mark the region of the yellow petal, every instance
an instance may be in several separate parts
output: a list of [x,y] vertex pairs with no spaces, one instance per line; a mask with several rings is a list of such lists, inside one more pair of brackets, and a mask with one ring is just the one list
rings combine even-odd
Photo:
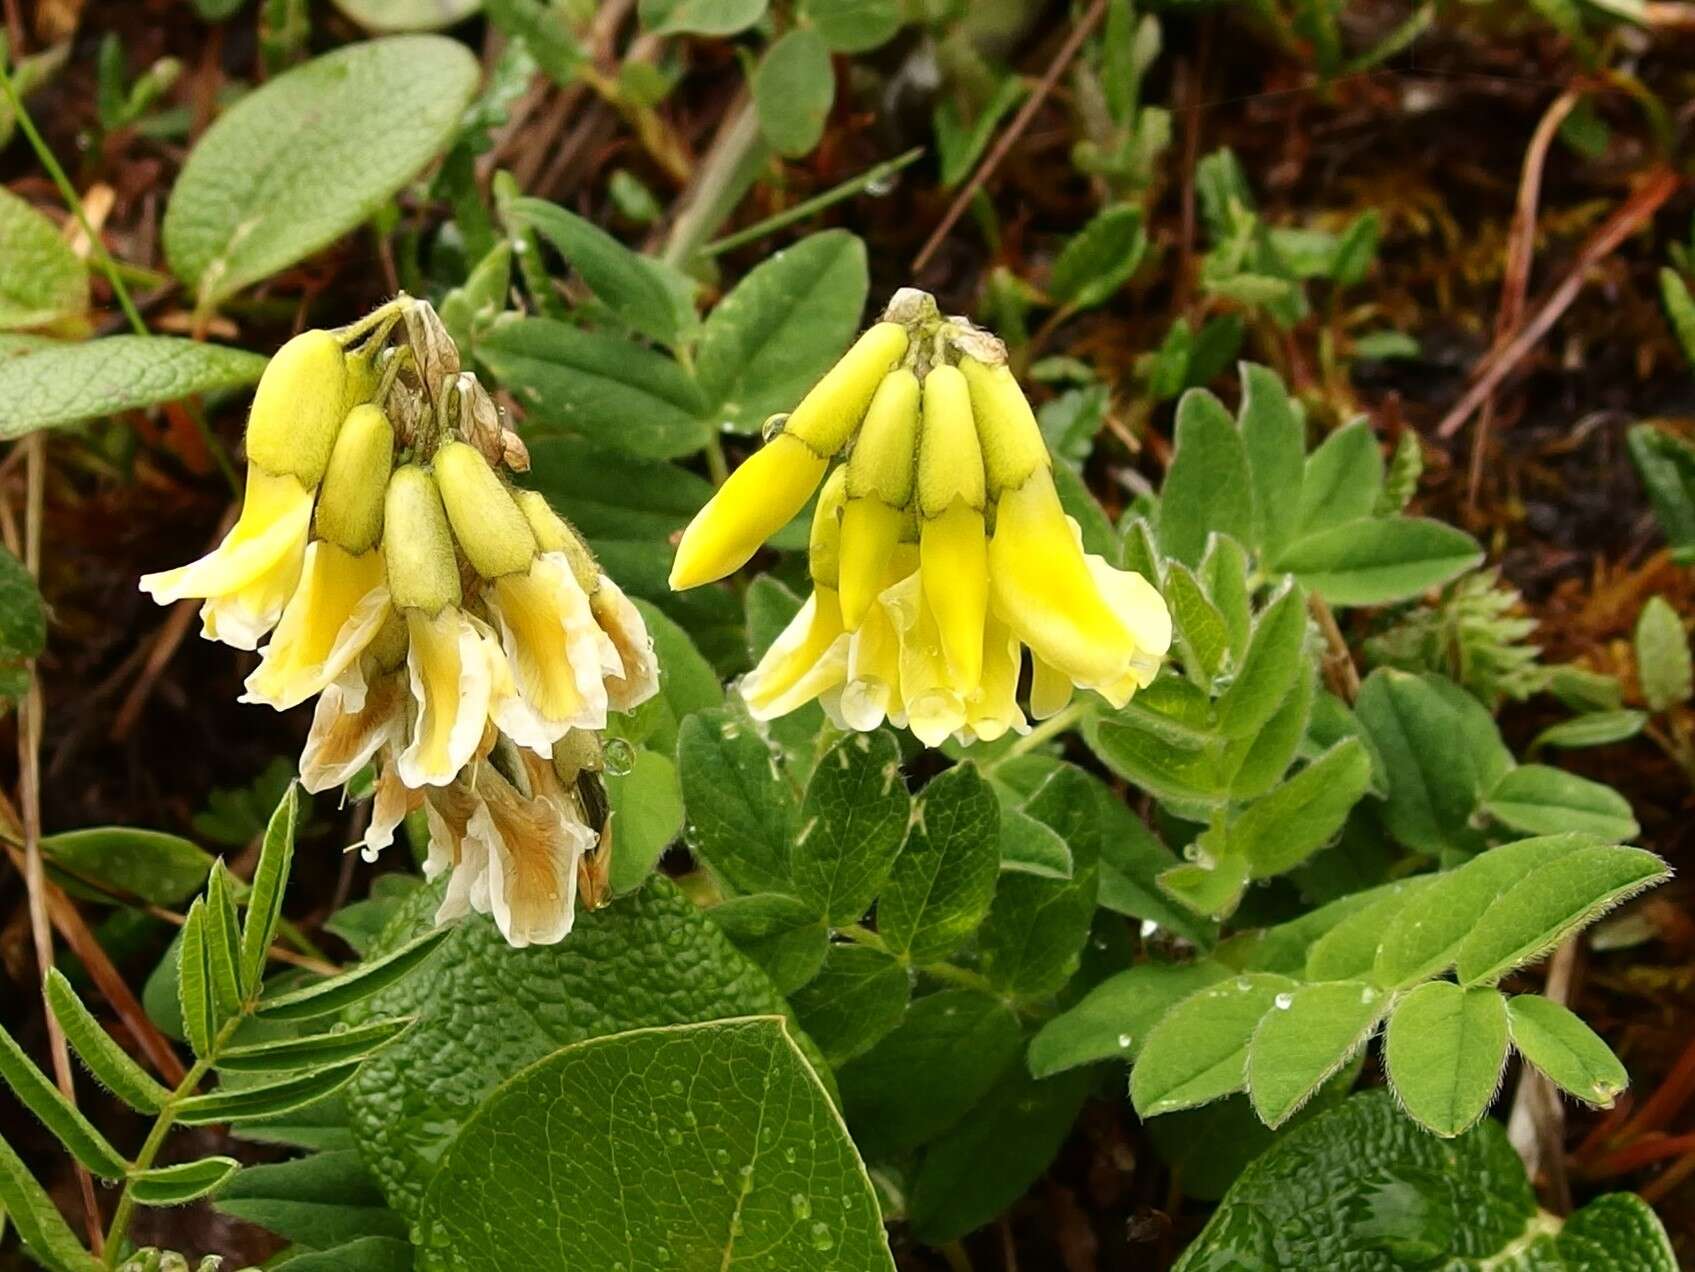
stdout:
[[539,550],[529,520],[514,499],[511,491],[476,448],[464,442],[450,442],[437,450],[433,462],[435,478],[457,542],[474,569],[485,578],[492,579],[526,571]]
[[974,741],[992,742],[1011,730],[1028,733],[1028,726],[1016,700],[1021,661],[1021,646],[1004,623],[991,617],[985,626],[982,677],[977,691],[968,697],[966,704],[966,729]]
[[874,601],[851,638],[848,650],[847,678],[842,690],[839,709],[846,726],[859,731],[873,731],[887,718],[903,716],[900,694],[900,649],[898,636],[886,607]]
[[875,498],[892,507],[903,508],[910,502],[915,467],[920,415],[920,383],[911,371],[903,368],[890,372],[878,386],[848,461],[848,494],[850,498]]
[[390,610],[382,558],[375,549],[356,555],[321,539],[307,546],[301,578],[262,657],[260,665],[247,679],[242,701],[264,703],[283,711],[322,691],[355,661],[376,635]]
[[753,670],[741,679],[739,690],[754,719],[766,720],[790,713],[846,679],[848,639],[842,625],[839,600],[830,588],[817,588]]
[[1032,655],[1032,679],[1030,695],[1031,716],[1038,720],[1047,719],[1065,708],[1072,699],[1074,688],[1073,683],[1066,675],[1038,656]]
[[937,746],[966,725],[965,701],[951,683],[936,621],[925,601],[919,575],[915,573],[886,591],[881,601],[887,609],[899,639],[900,694],[910,730],[927,746]]
[[408,787],[438,786],[451,782],[476,752],[488,721],[493,678],[492,657],[499,657],[463,611],[448,605],[432,618],[415,609],[406,611],[409,640],[408,679],[416,713],[407,743],[398,760],[400,776]]
[[1052,465],[1037,421],[1011,370],[1005,365],[991,366],[966,357],[959,366],[967,384],[984,461],[989,492],[994,496],[1022,485],[1038,469]]
[[769,537],[788,523],[805,505],[825,473],[827,459],[798,438],[784,432],[756,452],[736,470],[686,528],[677,549],[669,581],[672,590],[684,590],[722,578],[740,568]]
[[981,512],[985,506],[985,474],[967,383],[957,367],[939,366],[932,369],[923,381],[923,413],[917,472],[917,506],[922,518],[938,516],[958,500]]
[[[495,721],[520,745],[550,756],[553,744],[571,728],[599,729],[605,727],[608,698],[603,678],[603,641],[612,645],[595,621],[588,596],[583,592],[563,554],[551,553],[537,557],[524,574],[508,574],[493,581],[485,595],[524,711],[510,714],[504,700],[496,704]],[[609,655],[616,666],[619,658],[614,647]]]
[[385,497],[383,541],[382,546],[392,601],[397,608],[435,615],[445,607],[457,606],[461,598],[460,572],[446,513],[433,475],[414,463],[398,468],[390,478]]
[[481,800],[467,822],[467,838],[482,841],[487,851],[488,907],[507,942],[515,948],[556,943],[571,931],[574,919],[579,861],[595,842],[596,837],[563,799],[521,795],[491,767],[479,773],[477,792]]
[[597,588],[591,597],[591,609],[598,624],[612,642],[619,659],[619,670],[605,680],[609,708],[626,713],[654,696],[659,691],[659,669],[652,639],[640,611],[608,576],[601,574]]
[[1048,469],[1037,470],[1021,487],[1003,494],[998,505],[995,531],[987,553],[994,610],[1033,652],[1078,684],[1094,685],[1117,680],[1136,652],[1135,640],[1103,596],[1084,559],[1083,551],[1061,508]]
[[920,522],[921,575],[926,605],[934,616],[953,687],[964,697],[975,692],[982,670],[984,627],[988,609],[989,577],[983,514],[958,499],[940,515]]
[[839,564],[842,535],[842,514],[845,501],[846,467],[839,464],[825,481],[817,499],[809,534],[808,551],[809,573],[815,585],[823,586],[835,591],[839,589]]
[[897,323],[881,322],[868,329],[826,375],[806,395],[784,423],[784,432],[803,441],[821,456],[831,456],[841,449],[859,426],[880,383],[906,352],[908,341],[906,330]]
[[397,743],[403,733],[406,686],[399,674],[382,675],[367,685],[353,670],[323,691],[315,709],[312,727],[299,764],[303,788],[314,793],[334,788],[352,779],[385,745]]
[[899,540],[908,515],[902,508],[891,506],[875,496],[848,499],[842,510],[839,574],[839,585],[844,624],[850,632],[859,628],[884,585],[889,561]]
[[394,429],[381,409],[369,403],[353,407],[339,431],[320,490],[315,515],[316,533],[352,553],[362,553],[377,545],[381,535],[385,494],[393,463]]
[[313,492],[292,476],[271,474],[250,466],[241,517],[218,547],[206,556],[184,567],[142,576],[139,587],[162,605],[187,597],[207,598],[231,595],[297,568],[305,547],[312,514]]

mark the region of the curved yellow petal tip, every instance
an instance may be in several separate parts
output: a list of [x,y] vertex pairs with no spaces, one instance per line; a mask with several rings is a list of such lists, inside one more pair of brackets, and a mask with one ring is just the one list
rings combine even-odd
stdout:
[[807,502],[823,476],[828,461],[795,436],[780,434],[748,459],[730,477],[683,531],[668,580],[673,591],[685,590],[723,578],[743,565],[768,538],[789,522]]
[[885,585],[889,562],[899,541],[906,515],[902,509],[891,507],[875,496],[849,499],[843,508],[839,565],[839,588],[844,626],[850,631],[857,631]]

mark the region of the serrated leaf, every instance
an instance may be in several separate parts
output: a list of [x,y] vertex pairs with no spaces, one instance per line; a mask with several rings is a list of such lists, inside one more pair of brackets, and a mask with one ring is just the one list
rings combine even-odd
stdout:
[[1143,1051],[1148,1033],[1174,1005],[1230,976],[1231,969],[1213,960],[1206,959],[1190,964],[1145,963],[1120,972],[1101,982],[1070,1008],[1045,1023],[1031,1041],[1028,1053],[1028,1068],[1038,1079],[1074,1067],[1109,1059],[1134,1060]]
[[1595,842],[1584,835],[1570,834],[1522,840],[1489,850],[1456,869],[1425,878],[1424,889],[1416,903],[1399,907],[1396,913],[1378,916],[1380,941],[1371,968],[1373,980],[1386,987],[1407,985],[1445,971],[1451,966],[1462,944],[1471,936],[1496,898],[1519,880],[1542,869],[1566,855]]
[[75,1159],[95,1175],[108,1180],[123,1179],[129,1164],[106,1139],[34,1064],[5,1029],[0,1028],[0,1077],[20,1102],[31,1111]]
[[1585,833],[1612,840],[1632,839],[1640,829],[1627,800],[1611,787],[1547,766],[1527,763],[1508,772],[1488,791],[1482,809],[1504,825],[1533,834],[1553,834],[1565,831]]
[[712,429],[754,434],[771,414],[792,409],[844,351],[857,330],[869,286],[864,242],[846,230],[831,230],[810,236],[759,263],[716,305],[706,319],[696,355],[697,376],[709,405],[704,413]]
[[1638,679],[1644,700],[1651,711],[1660,711],[1687,702],[1695,691],[1695,668],[1692,663],[1688,636],[1676,611],[1663,597],[1655,595],[1645,604],[1638,618],[1634,635]]
[[899,1024],[866,1053],[842,1067],[838,1074],[845,1117],[863,1154],[873,1162],[890,1158],[923,1144],[952,1126],[989,1092],[1008,1066],[1017,1062],[1021,1028],[1007,1003],[975,989],[944,990],[914,1000]]
[[1161,493],[1159,542],[1169,557],[1194,566],[1204,555],[1208,533],[1214,531],[1248,542],[1252,537],[1252,496],[1245,448],[1237,427],[1218,399],[1205,390],[1191,389],[1182,396],[1177,409],[1175,448]]
[[206,393],[239,388],[258,381],[266,359],[242,350],[167,336],[115,335],[92,341],[54,345],[26,356],[0,359],[0,400],[7,404],[0,426],[0,440],[13,439],[40,429],[66,425]]
[[869,734],[849,733],[820,758],[802,802],[797,829],[789,850],[789,871],[795,895],[813,903],[835,926],[859,922],[888,877],[906,836],[911,804],[901,770],[899,748],[887,730]]
[[515,396],[535,425],[577,433],[595,445],[649,459],[665,459],[694,452],[704,444],[709,434],[701,417],[705,406],[699,387],[672,358],[618,336],[584,330],[553,319],[525,317],[499,320],[484,333],[476,348],[477,359]]
[[163,223],[163,245],[173,271],[209,306],[305,258],[361,224],[446,146],[478,81],[478,63],[462,43],[435,35],[405,35],[345,46],[272,79],[227,110],[198,140],[176,181]]
[[299,1037],[291,1037],[226,1049],[219,1054],[214,1067],[225,1072],[273,1072],[318,1068],[368,1056],[394,1040],[412,1024],[412,1018],[396,1018]]
[[1369,421],[1362,416],[1330,434],[1306,460],[1291,541],[1298,542],[1317,533],[1369,517],[1379,498],[1385,476],[1382,455]]
[[1291,573],[1334,606],[1379,605],[1408,599],[1476,567],[1484,557],[1474,538],[1442,522],[1421,518],[1398,517],[1341,524],[1294,541],[1278,560],[1278,568]]
[[362,1061],[354,1060],[311,1071],[272,1083],[219,1090],[182,1099],[176,1106],[175,1120],[182,1125],[203,1125],[274,1116],[300,1108],[339,1090],[353,1078]]
[[1256,1028],[1280,997],[1294,993],[1298,983],[1286,977],[1263,972],[1231,976],[1184,999],[1162,1016],[1146,1038],[1131,1073],[1130,1093],[1135,1110],[1144,1118],[1204,1104],[1244,1089],[1246,1083],[1248,1050]]
[[1274,715],[1294,685],[1305,664],[1304,646],[1307,624],[1304,595],[1299,587],[1290,586],[1274,599],[1259,617],[1236,677],[1217,703],[1219,729],[1226,737],[1244,737],[1261,728]]
[[1363,743],[1353,738],[1338,744],[1267,795],[1248,806],[1229,827],[1228,837],[1231,848],[1246,857],[1252,878],[1265,878],[1292,869],[1338,834],[1350,810],[1365,795],[1370,779],[1370,761]]
[[204,899],[197,897],[191,906],[179,937],[177,959],[177,988],[183,1031],[197,1055],[203,1058],[210,1055],[216,1028],[216,1008],[206,945],[205,927],[206,921]]
[[259,859],[254,871],[241,942],[240,962],[241,978],[247,985],[258,986],[262,981],[269,951],[281,914],[284,895],[292,864],[299,805],[298,787],[291,781],[271,817],[262,840]]
[[[451,1145],[431,1186],[418,1253],[421,1272],[542,1266],[607,1266],[635,1251],[667,1251],[684,1265],[781,1272],[813,1263],[821,1253],[844,1272],[893,1268],[873,1187],[823,1086],[776,1016],[634,1031],[575,1044],[510,1080],[482,1105]],[[488,1225],[491,1205],[549,1218],[540,1230],[529,1224]]]
[[1416,1121],[1439,1136],[1452,1137],[1470,1128],[1487,1110],[1499,1087],[1508,1049],[1507,1003],[1493,988],[1464,989],[1448,981],[1430,981],[1419,986],[1397,1002],[1387,1025],[1384,1050],[1390,1083],[1401,1106]]
[[896,1025],[905,1011],[911,989],[911,974],[907,966],[890,954],[867,946],[833,944],[829,949],[817,976],[790,997],[798,1023],[816,1043],[827,1061],[836,1067],[869,1049]]
[[49,867],[67,877],[159,905],[175,905],[202,889],[214,859],[190,840],[163,832],[114,826],[80,829],[43,837],[41,844],[43,856]]
[[1456,957],[1457,974],[1462,985],[1492,982],[1514,968],[1534,960],[1622,900],[1669,877],[1664,861],[1643,849],[1610,845],[1579,847],[1515,884],[1493,902],[1470,937],[1461,946]]
[[1578,1100],[1594,1106],[1611,1107],[1619,1093],[1629,1085],[1629,1075],[1607,1044],[1583,1021],[1563,1005],[1538,995],[1519,995],[1507,1000],[1507,1015],[1513,1047],[1551,1082]]
[[12,192],[0,187],[0,330],[41,327],[84,313],[88,303],[87,269],[49,220]]
[[1357,1052],[1375,1030],[1390,1002],[1390,996],[1358,980],[1303,985],[1279,997],[1254,1031],[1247,1053],[1247,1090],[1255,1110],[1265,1124],[1275,1129],[1300,1109],[1318,1088]]
[[1093,308],[1105,302],[1135,273],[1148,248],[1141,207],[1130,204],[1116,204],[1101,210],[1067,243],[1054,262],[1047,291],[1054,301],[1078,309]]
[[152,1168],[134,1175],[131,1180],[131,1192],[137,1202],[150,1206],[168,1206],[184,1204],[215,1192],[241,1169],[241,1162],[226,1156],[211,1156],[194,1161],[169,1166]]
[[771,44],[749,80],[762,135],[779,154],[790,157],[804,156],[818,144],[835,95],[834,73],[828,46],[817,31],[806,26],[790,29]]
[[791,994],[806,984],[819,972],[829,948],[829,927],[812,905],[791,896],[773,893],[760,893],[729,898],[705,911],[739,950],[764,970],[780,993]]
[[908,838],[877,901],[878,931],[891,951],[921,965],[945,957],[967,939],[989,912],[1001,867],[1001,811],[993,791],[974,765],[966,762],[931,780],[916,800]]
[[693,320],[693,314],[680,315],[672,288],[661,274],[661,264],[630,250],[599,227],[566,209],[538,198],[518,198],[507,204],[507,214],[533,227],[555,246],[599,301],[631,329],[664,345],[676,345],[685,322]]
[[144,1113],[157,1113],[170,1098],[170,1092],[151,1077],[119,1046],[83,1003],[64,974],[50,967],[44,989],[47,1002],[69,1043],[95,1078],[131,1108]]
[[380,992],[403,978],[426,959],[451,931],[449,926],[425,932],[383,956],[363,962],[349,972],[291,992],[261,999],[254,1013],[259,1017],[280,1021],[308,1019],[343,1010]]
[[0,1205],[27,1250],[53,1272],[101,1272],[105,1265],[86,1252],[64,1220],[55,1204],[5,1140],[0,1137]]

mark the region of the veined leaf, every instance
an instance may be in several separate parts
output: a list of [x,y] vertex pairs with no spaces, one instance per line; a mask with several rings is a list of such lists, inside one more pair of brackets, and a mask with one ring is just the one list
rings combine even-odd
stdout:
[[216,1012],[215,1028],[241,1011],[244,996],[241,967],[240,936],[237,916],[227,871],[220,858],[212,868],[205,899],[204,937],[207,961]]
[[916,801],[907,842],[878,898],[877,908],[878,930],[891,950],[917,963],[931,962],[952,952],[981,924],[992,903],[1001,866],[999,847],[1001,812],[994,793],[974,765],[965,762],[937,777],[925,787]]
[[46,978],[45,993],[49,1006],[70,1044],[96,1079],[130,1107],[144,1113],[157,1113],[169,1099],[171,1093],[151,1077],[118,1045],[82,1002],[63,973],[51,967]]
[[74,1158],[95,1175],[110,1180],[124,1178],[129,1164],[106,1139],[34,1064],[5,1029],[0,1029],[0,1077],[18,1098],[60,1142]]
[[1231,975],[1231,969],[1212,959],[1186,964],[1143,963],[1107,978],[1074,1005],[1042,1026],[1029,1045],[1028,1062],[1031,1073],[1038,1078],[1082,1065],[1109,1059],[1134,1060],[1143,1050],[1149,1033],[1171,1007]]
[[206,944],[206,915],[204,898],[198,896],[191,906],[180,934],[178,949],[178,993],[184,1032],[197,1056],[205,1057],[211,1054],[213,1039],[217,1031],[217,1011]]
[[1547,766],[1527,763],[1508,772],[1488,792],[1482,808],[1502,824],[1534,834],[1555,834],[1565,831],[1585,833],[1613,841],[1633,838],[1640,829],[1627,800],[1611,787]]
[[1229,827],[1227,837],[1232,849],[1246,857],[1252,877],[1264,878],[1291,870],[1338,834],[1350,810],[1365,795],[1370,779],[1370,761],[1364,745],[1357,739],[1346,739],[1265,796],[1249,805]]
[[910,997],[912,976],[908,967],[889,953],[871,947],[839,943],[830,946],[818,975],[790,997],[798,1023],[816,1043],[826,1059],[835,1067],[868,1050],[898,1023]]
[[149,1206],[167,1206],[184,1204],[216,1191],[241,1169],[241,1163],[228,1156],[211,1156],[194,1161],[151,1169],[134,1175],[130,1184],[136,1201]]
[[1507,1000],[1507,1014],[1512,1043],[1516,1050],[1551,1082],[1577,1099],[1594,1106],[1609,1107],[1629,1083],[1628,1073],[1608,1046],[1588,1025],[1563,1005],[1537,995],[1519,995]]
[[411,1026],[413,1019],[403,1017],[378,1021],[315,1035],[287,1038],[226,1049],[217,1058],[215,1067],[223,1072],[262,1072],[320,1068],[352,1059],[361,1059],[389,1043]]
[[[217,1212],[263,1227],[298,1246],[326,1252],[364,1238],[405,1239],[408,1222],[387,1206],[377,1181],[354,1149],[321,1151],[283,1162],[248,1167],[216,1199]],[[332,1263],[325,1272],[371,1272],[364,1264],[352,1260],[351,1253],[347,1263]],[[263,1124],[249,1124],[238,1129],[242,1137],[251,1137]]]
[[1442,522],[1422,518],[1396,517],[1339,525],[1294,541],[1276,564],[1335,606],[1378,605],[1409,599],[1478,565],[1484,557],[1474,538]]
[[1306,460],[1292,539],[1294,543],[1320,532],[1370,517],[1385,480],[1382,455],[1369,421],[1362,416],[1330,434]]
[[889,876],[906,835],[911,803],[901,770],[899,750],[891,734],[883,730],[872,734],[850,733],[821,757],[802,802],[797,832],[790,846],[789,870],[795,895],[813,903],[835,925],[855,923],[863,916]]
[[1365,977],[1372,972],[1387,924],[1410,906],[1422,904],[1423,895],[1438,876],[1423,875],[1389,884],[1373,891],[1368,900],[1359,903],[1314,940],[1306,950],[1304,974],[1309,981],[1327,981]]
[[112,826],[79,829],[42,837],[41,848],[45,861],[60,877],[97,886],[103,895],[112,890],[163,906],[174,906],[202,889],[214,859],[194,842],[165,832]]
[[1305,664],[1304,645],[1307,623],[1304,594],[1298,586],[1290,586],[1274,599],[1259,617],[1237,675],[1217,704],[1220,731],[1230,738],[1243,737],[1253,733],[1270,720],[1289,693]]
[[1607,745],[1634,737],[1642,731],[1648,720],[1647,712],[1630,709],[1589,712],[1548,727],[1533,740],[1528,750],[1532,755],[1547,745],[1571,749]]
[[1241,434],[1222,404],[1208,391],[1193,388],[1184,394],[1178,404],[1174,454],[1161,492],[1159,540],[1168,556],[1194,566],[1201,560],[1210,530],[1228,534],[1242,541],[1251,541],[1253,508],[1247,459]]
[[1167,569],[1163,595],[1170,607],[1177,644],[1185,669],[1193,680],[1203,688],[1209,687],[1222,669],[1230,650],[1230,635],[1222,613],[1207,596],[1193,573],[1183,563],[1174,561]]
[[383,957],[368,961],[341,975],[289,993],[262,999],[256,1010],[257,1016],[280,1021],[307,1019],[340,1011],[392,985],[425,960],[452,929],[448,925],[424,933]]
[[1145,1118],[1203,1104],[1244,1089],[1247,1082],[1248,1050],[1256,1028],[1276,1002],[1297,990],[1297,982],[1281,975],[1251,973],[1227,978],[1184,999],[1159,1019],[1147,1036],[1131,1073],[1131,1099],[1137,1113]]
[[55,1204],[5,1140],[0,1137],[0,1207],[30,1253],[54,1272],[101,1272],[105,1265],[88,1253],[67,1225]]
[[1452,1137],[1468,1129],[1486,1112],[1499,1087],[1508,1051],[1508,1017],[1505,999],[1493,988],[1464,989],[1448,981],[1431,981],[1417,987],[1396,1003],[1386,1030],[1385,1055],[1390,1082],[1403,1109],[1419,1123],[1440,1136]]
[[88,304],[87,268],[63,239],[54,224],[25,201],[4,188],[0,190],[0,330],[38,327],[82,314]]
[[1247,1055],[1247,1089],[1255,1110],[1266,1125],[1276,1128],[1294,1114],[1318,1088],[1365,1044],[1390,1004],[1389,995],[1361,981],[1338,981],[1301,986],[1279,997],[1254,1031]]
[[781,994],[791,994],[805,985],[818,973],[829,949],[829,926],[813,906],[792,896],[776,893],[758,893],[730,897],[705,912],[746,957],[763,969]]
[[281,915],[284,893],[292,864],[299,799],[298,786],[291,782],[268,823],[262,842],[259,860],[254,872],[242,937],[240,961],[241,979],[245,984],[257,987],[262,983],[268,954]]
[[1618,903],[1664,880],[1670,873],[1661,859],[1643,849],[1610,845],[1579,847],[1518,882],[1495,900],[1456,954],[1457,976],[1464,986],[1493,982],[1512,969],[1532,961]]
[[183,1099],[176,1107],[176,1121],[185,1125],[204,1125],[273,1116],[291,1111],[329,1095],[351,1080],[362,1061],[354,1060],[311,1071],[273,1083],[220,1090]]

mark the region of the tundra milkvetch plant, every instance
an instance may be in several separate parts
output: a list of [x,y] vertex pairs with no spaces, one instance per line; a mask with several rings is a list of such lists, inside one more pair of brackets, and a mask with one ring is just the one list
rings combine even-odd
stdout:
[[1145,578],[1084,550],[1077,525],[1061,509],[1047,446],[997,339],[960,318],[943,318],[930,295],[907,288],[790,414],[769,421],[766,446],[735,472],[683,533],[671,574],[672,588],[687,589],[728,575],[799,511],[821,484],[809,542],[810,598],[740,688],[755,718],[774,719],[817,698],[840,726],[867,732],[889,719],[934,747],[951,735],[966,743],[1029,730],[1016,696],[1025,649],[1031,658],[1030,714],[1040,720],[1064,708],[1076,687],[1094,691],[1116,708],[1151,682],[1171,641],[1171,623],[1164,601]]
[[[629,711],[657,691],[657,665],[643,619],[568,523],[536,492],[514,490],[499,470],[526,468],[527,456],[474,376],[459,369],[457,352],[428,304],[403,297],[349,329],[303,332],[280,350],[258,385],[248,430],[249,483],[240,519],[217,549],[191,565],[144,577],[141,586],[162,603],[201,597],[204,635],[249,650],[270,634],[243,699],[283,709],[319,697],[300,769],[307,790],[332,789],[377,764],[376,801],[362,849],[374,859],[407,813],[423,805],[432,833],[427,875],[453,873],[438,918],[490,911],[511,944],[552,943],[570,932],[580,874],[592,905],[603,893],[605,860],[587,864],[606,816],[598,779],[608,710]],[[403,320],[406,340],[389,344]]]

